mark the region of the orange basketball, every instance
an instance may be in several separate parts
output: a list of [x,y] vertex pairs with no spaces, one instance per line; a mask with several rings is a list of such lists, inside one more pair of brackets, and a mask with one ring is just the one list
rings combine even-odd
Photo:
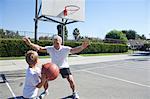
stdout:
[[59,69],[57,65],[52,63],[45,63],[47,64],[43,64],[42,67],[42,74],[43,72],[46,76],[47,78],[48,76],[48,80],[51,80],[49,81],[56,79],[58,77],[59,73]]

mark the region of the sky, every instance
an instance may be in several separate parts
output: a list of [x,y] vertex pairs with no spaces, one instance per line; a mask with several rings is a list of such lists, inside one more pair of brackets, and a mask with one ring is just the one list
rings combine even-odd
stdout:
[[[106,34],[112,30],[116,29],[117,30],[134,30],[140,35],[144,34],[147,38],[150,38],[150,0],[85,0],[85,21],[83,22],[78,22],[67,25],[67,27],[69,34],[69,38],[73,38],[72,33],[75,28],[77,28],[80,30],[81,36],[97,37],[103,39],[104,39]],[[35,0],[0,0],[0,28],[17,31],[33,31],[34,33],[34,19],[33,21],[35,14]],[[57,32],[57,28],[55,27],[59,24],[58,23],[50,22],[44,22],[40,21],[38,25],[38,32],[44,32],[54,34],[58,33]],[[42,34],[38,34],[36,35],[40,35]]]

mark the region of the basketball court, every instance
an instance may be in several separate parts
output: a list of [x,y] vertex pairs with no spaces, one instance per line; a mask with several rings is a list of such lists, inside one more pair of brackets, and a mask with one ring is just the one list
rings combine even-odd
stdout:
[[[150,60],[149,56],[142,56],[144,57],[139,56],[138,58],[133,58],[117,60],[107,61],[102,61],[100,62],[101,59],[97,58],[99,61],[90,63],[91,59],[90,58],[86,60],[82,60],[82,58],[77,57],[75,63],[71,65],[70,66],[72,72],[77,85],[78,93],[81,99],[149,99],[150,95],[150,70],[149,63],[150,65]],[[81,0],[80,2],[77,0],[70,0],[65,2],[65,0],[62,3],[61,0],[42,0],[42,4],[38,5],[38,0],[36,0],[36,4],[35,25],[35,41],[36,39],[37,26],[38,20],[45,21],[49,21],[61,24],[64,26],[68,24],[73,23],[79,21],[84,21],[85,19],[85,0]],[[0,99],[21,99],[22,94],[25,78],[25,68],[17,70],[16,70],[12,68],[14,70],[5,71],[0,71]],[[46,96],[45,99],[67,99],[72,98],[71,95],[72,93],[69,87],[69,85],[67,81],[62,79],[60,75],[57,79],[53,81],[49,81],[49,95]],[[25,65],[24,61],[19,64],[14,64],[19,67],[23,65]],[[5,66],[9,66],[10,62],[8,62],[4,61]],[[42,10],[42,15],[40,15],[39,16],[41,8]],[[82,61],[87,62],[83,64],[82,65]],[[3,64],[1,64],[3,70]],[[43,89],[40,89],[41,93]],[[64,36],[64,33],[61,34]]]
[[[72,65],[70,66],[76,82],[78,91],[79,94],[81,99],[149,99],[150,95],[150,74],[150,70],[149,63],[150,65],[150,60],[149,56],[139,56],[138,58],[134,58],[121,60],[109,61],[92,63],[84,64]],[[24,82],[25,75],[25,71],[24,69],[22,70],[13,71],[5,72],[1,72],[1,77],[3,73],[4,74],[8,82],[7,83],[3,82],[2,76],[0,79],[1,80],[0,85],[0,99],[20,99],[18,98],[14,98],[12,97],[17,97],[22,95],[22,93]],[[57,79],[53,81],[49,81],[49,95],[47,95],[45,99],[71,99],[71,91],[66,80],[63,80],[60,75]],[[40,89],[41,93],[43,89]]]

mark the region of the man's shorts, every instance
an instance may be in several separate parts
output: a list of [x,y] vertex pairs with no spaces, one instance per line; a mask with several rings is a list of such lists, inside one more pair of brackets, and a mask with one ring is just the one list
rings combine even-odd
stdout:
[[68,68],[62,68],[61,70],[60,68],[60,73],[63,78],[66,78],[70,75],[72,75],[70,69]]

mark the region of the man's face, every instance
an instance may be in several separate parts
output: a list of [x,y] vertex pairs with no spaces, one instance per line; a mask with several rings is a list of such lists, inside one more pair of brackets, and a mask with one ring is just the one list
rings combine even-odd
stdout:
[[59,49],[61,45],[61,41],[58,39],[54,39],[53,44],[56,50],[57,49],[58,50]]

